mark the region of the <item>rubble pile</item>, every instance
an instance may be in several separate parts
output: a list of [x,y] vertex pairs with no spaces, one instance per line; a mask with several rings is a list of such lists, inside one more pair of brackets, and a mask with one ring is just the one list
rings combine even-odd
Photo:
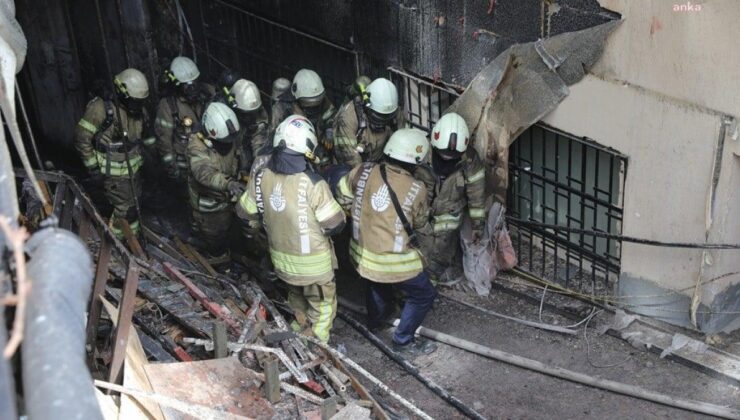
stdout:
[[[208,415],[198,409],[210,408],[214,415],[266,418],[302,417],[307,418],[387,418],[375,399],[339,360],[295,333],[275,305],[249,273],[243,273],[236,279],[215,271],[196,250],[176,237],[167,238],[147,229],[144,249],[149,258],[137,258],[141,271],[123,373],[123,387],[167,397],[187,404],[191,410],[188,418]],[[184,407],[177,407],[154,397],[147,398],[121,392],[120,405],[107,401],[100,405],[122,415],[133,411],[150,418],[182,418]],[[125,268],[114,259],[109,267],[112,279],[106,287],[106,296],[101,298],[111,321],[117,318],[117,310],[111,302],[119,302],[123,290],[113,286],[125,280]],[[110,351],[105,349],[112,326],[101,321],[96,348],[93,352],[93,372],[104,372],[111,358]],[[87,241],[95,255],[96,239]],[[99,394],[99,399],[108,400],[109,396]]]

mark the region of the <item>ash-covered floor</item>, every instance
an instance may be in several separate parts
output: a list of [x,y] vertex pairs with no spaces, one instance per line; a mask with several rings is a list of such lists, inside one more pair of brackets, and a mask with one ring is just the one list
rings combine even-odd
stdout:
[[[592,363],[598,366],[618,364],[614,367],[598,368],[589,364],[582,323],[577,336],[541,330],[489,315],[441,297],[423,325],[429,328],[450,334],[473,342],[564,368],[603,378],[639,386],[668,395],[740,408],[740,389],[688,367],[636,348],[618,338],[597,333],[598,327],[609,320],[607,314],[601,314],[590,320],[587,331]],[[440,343],[437,352],[414,360],[422,373],[488,418],[596,418],[600,419],[653,418],[690,419],[709,417],[561,380],[492,360]],[[336,319],[331,344],[345,346],[349,356],[435,418],[465,418],[459,412],[434,394],[387,357],[348,324]],[[488,298],[447,290],[443,292],[497,312],[529,320],[538,320],[539,308],[537,304],[494,289]],[[544,309],[542,314],[543,320],[552,324],[569,325],[578,322]],[[568,305],[568,298],[556,297],[546,302]],[[362,314],[354,314],[359,321],[363,319]]]
[[[483,345],[577,372],[634,385],[665,394],[740,409],[740,388],[673,361],[659,358],[657,354],[638,349],[618,338],[597,332],[600,326],[610,321],[608,312],[601,313],[588,322],[589,361],[584,333],[585,323],[581,323],[575,336],[541,330],[489,315],[440,296],[424,323],[426,327]],[[440,343],[437,352],[412,361],[423,374],[487,418],[597,418],[601,419],[650,418],[692,419],[710,417],[574,383],[516,367]],[[432,392],[385,355],[352,327],[337,316],[330,343],[334,347],[345,347],[349,356],[401,395],[435,418],[465,418],[460,412]],[[480,297],[471,292],[442,288],[442,293],[506,315],[533,321],[540,321],[539,299],[542,291],[521,286],[527,282],[510,273],[501,273],[499,282],[508,292],[494,287],[489,297]],[[589,314],[590,306],[581,301],[550,292],[541,314],[542,322],[563,326],[575,324]],[[184,209],[153,210],[146,219],[149,225],[188,237],[188,216]],[[363,306],[363,286],[350,266],[338,270],[338,290],[343,299]],[[740,333],[724,337],[723,348],[740,356]],[[372,393],[403,414],[408,413],[382,391]],[[581,314],[579,319],[568,318],[553,311],[553,307]],[[342,258],[343,239],[339,237],[335,242],[338,256]],[[349,311],[359,321],[364,321],[363,314]],[[387,330],[380,335],[387,343],[391,338]],[[534,299],[517,298],[516,293],[529,295]],[[363,380],[372,392],[372,385]]]

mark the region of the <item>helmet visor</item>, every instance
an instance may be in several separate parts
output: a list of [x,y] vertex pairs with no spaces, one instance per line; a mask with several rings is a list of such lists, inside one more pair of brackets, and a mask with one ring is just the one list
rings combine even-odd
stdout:
[[142,99],[134,98],[129,96],[122,99],[122,103],[123,105],[131,116],[141,116],[143,112],[144,106],[144,100]]
[[446,150],[434,148],[435,152],[444,160],[454,160],[459,159],[462,155],[462,153],[455,150],[451,150],[447,149]]
[[386,126],[391,125],[394,120],[396,116],[395,112],[387,114],[380,113],[368,108],[368,120],[370,124],[372,129],[381,129]]
[[198,88],[195,82],[190,82],[182,83],[180,86],[181,94],[190,102],[195,102],[198,97]]
[[305,97],[298,99],[299,104],[304,111],[311,109],[318,109],[322,103],[324,99],[324,94],[312,97]]

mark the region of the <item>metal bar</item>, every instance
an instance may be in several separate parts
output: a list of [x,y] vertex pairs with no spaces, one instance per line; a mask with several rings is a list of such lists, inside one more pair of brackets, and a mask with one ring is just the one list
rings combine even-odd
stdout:
[[130,331],[132,326],[132,319],[133,315],[135,298],[138,286],[139,278],[139,266],[132,262],[128,266],[124,282],[121,299],[120,298],[117,326],[114,336],[113,347],[113,353],[109,372],[108,381],[114,383],[122,384],[122,369],[125,358],[126,349]]
[[72,213],[74,208],[75,198],[74,194],[69,188],[65,188],[63,205],[62,205],[60,218],[59,225],[62,229],[71,230],[72,226]]
[[392,66],[388,66],[387,70],[393,73],[395,73],[403,77],[403,78],[413,80],[421,84],[424,84],[438,90],[446,92],[456,97],[460,96],[459,90],[465,89],[463,88],[465,87],[448,84],[443,82],[439,82],[435,83],[428,81],[397,68]]
[[99,298],[104,292],[106,284],[108,280],[108,271],[111,258],[111,242],[107,240],[104,235],[101,235],[100,249],[98,255],[92,295],[90,305],[87,326],[87,336],[86,343],[90,346],[93,356],[95,352],[95,345],[96,331],[102,309],[102,303]]
[[317,37],[271,20],[255,14],[223,0],[213,0],[216,2],[245,14],[261,21],[280,28],[284,30],[310,39],[323,44],[352,54],[354,51],[345,47]]
[[87,213],[82,212],[80,216],[79,228],[77,233],[83,242],[87,243],[87,242],[91,235],[93,230],[92,227],[92,223],[90,219],[86,214]]
[[165,273],[174,281],[178,281],[184,285],[185,285],[191,295],[207,310],[213,315],[227,323],[232,330],[237,334],[241,333],[239,323],[232,318],[224,311],[222,306],[210,300],[207,295],[194,284],[191,280],[186,277],[177,269],[166,261],[163,265]]
[[58,181],[55,189],[53,207],[53,213],[55,217],[59,218],[61,214],[64,200],[66,193],[66,189],[67,189],[65,181]]
[[588,146],[600,150],[624,160],[625,160],[629,157],[616,150],[600,144],[589,138],[585,137],[580,138],[561,130],[542,122],[536,122],[533,126],[555,133],[567,138],[571,141],[587,145]]

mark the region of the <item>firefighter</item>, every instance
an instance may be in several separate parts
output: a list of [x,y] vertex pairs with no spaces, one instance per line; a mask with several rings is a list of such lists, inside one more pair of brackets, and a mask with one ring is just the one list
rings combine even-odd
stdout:
[[273,140],[273,151],[270,161],[250,179],[246,192],[241,198],[237,207],[237,215],[248,220],[253,227],[263,225],[267,233],[270,255],[277,276],[288,284],[288,302],[296,314],[296,329],[302,328],[324,342],[328,342],[332,324],[336,314],[336,287],[334,276],[337,262],[330,236],[342,231],[345,223],[345,217],[341,207],[335,200],[326,181],[312,170],[310,161],[315,161],[314,153],[318,145],[316,133],[310,121],[305,116],[291,115],[277,127]]
[[180,185],[184,185],[188,175],[188,166],[187,149],[190,136],[194,133],[195,123],[201,120],[207,101],[213,97],[215,89],[211,85],[198,83],[200,73],[196,64],[189,58],[180,56],[173,59],[166,74],[170,82],[175,85],[175,94],[161,99],[158,105],[157,114],[155,121],[155,130],[158,140],[158,148],[169,177]]
[[351,85],[347,86],[346,91],[345,99],[342,103],[342,106],[348,102],[356,100],[360,101],[361,104],[368,99],[367,94],[367,87],[372,81],[369,77],[364,75],[359,75]]
[[267,132],[269,122],[267,113],[262,104],[259,90],[253,82],[244,79],[240,79],[236,81],[231,89],[231,94],[234,99],[234,109],[241,126],[240,143],[242,158],[242,171],[247,175],[253,159],[260,154],[264,153],[264,149],[268,134]]
[[203,114],[201,129],[190,136],[187,149],[190,171],[188,179],[188,188],[194,228],[205,244],[210,263],[217,266],[227,264],[230,258],[228,242],[225,238],[229,232],[233,216],[233,202],[246,188],[237,178],[239,166],[237,141],[240,127],[238,119],[230,107],[220,102],[212,102]]
[[110,223],[115,234],[120,239],[124,238],[121,220],[127,221],[134,234],[140,233],[140,224],[136,204],[141,195],[140,169],[143,163],[141,147],[153,147],[156,139],[152,136],[144,137],[148,119],[143,103],[149,94],[148,83],[143,73],[133,68],[129,68],[116,75],[113,80],[118,102],[114,102],[111,98],[96,97],[88,103],[85,113],[78,123],[75,132],[75,146],[92,178],[97,181],[102,181],[106,198],[114,208]]
[[441,117],[434,127],[431,134],[431,172],[434,178],[431,206],[431,220],[432,228],[428,233],[420,235],[420,241],[430,275],[433,281],[439,284],[451,284],[462,278],[459,244],[459,236],[462,220],[466,212],[471,218],[474,238],[480,238],[485,224],[485,168],[476,150],[470,146],[471,139],[467,125],[463,118],[455,113],[448,113]]
[[274,80],[272,85],[271,104],[270,132],[273,133],[277,127],[286,117],[292,113],[292,104],[294,100],[291,91],[291,81],[282,77]]
[[380,162],[366,162],[357,166],[339,181],[337,188],[339,197],[345,208],[350,208],[352,220],[352,238],[350,244],[351,259],[361,277],[367,280],[368,290],[366,302],[368,313],[368,326],[371,330],[380,329],[385,311],[393,297],[394,290],[406,296],[399,322],[392,339],[392,348],[411,356],[432,353],[437,347],[427,340],[414,338],[414,334],[431,308],[437,293],[425,270],[416,239],[417,232],[428,229],[428,218],[427,191],[424,183],[415,179],[412,174],[414,168],[423,161],[429,149],[429,143],[424,132],[416,129],[400,129],[393,134],[384,147],[384,159]]
[[398,94],[395,85],[390,81],[384,78],[377,78],[364,89],[363,94],[355,97],[353,101],[345,103],[338,112],[335,121],[334,130],[333,153],[336,163],[354,166],[362,162],[370,161],[377,162],[382,157],[385,144],[391,135],[401,124],[402,120],[398,105]]
[[227,68],[222,71],[218,78],[216,85],[214,95],[211,101],[216,101],[221,102],[233,108],[236,107],[235,98],[232,92],[233,87],[239,79],[235,72]]
[[292,109],[293,114],[304,116],[311,122],[316,131],[319,145],[315,153],[319,160],[318,164],[321,168],[330,163],[326,152],[327,146],[333,143],[333,126],[336,109],[326,94],[322,80],[316,72],[308,69],[301,69],[295,75],[291,87],[291,91],[295,99]]

